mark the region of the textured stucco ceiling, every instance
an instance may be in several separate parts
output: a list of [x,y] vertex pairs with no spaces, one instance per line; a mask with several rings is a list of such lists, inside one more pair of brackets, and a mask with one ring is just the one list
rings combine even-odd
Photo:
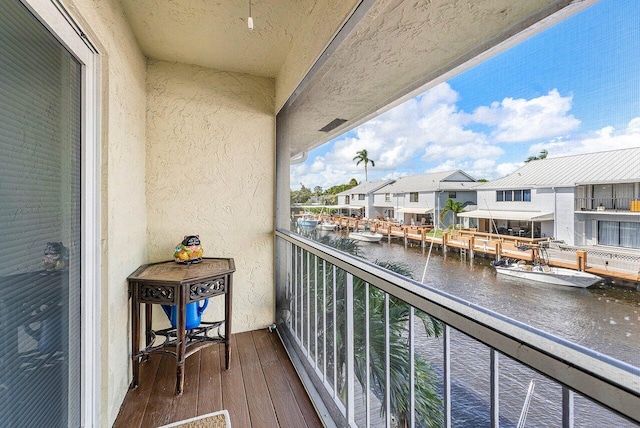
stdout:
[[[436,84],[504,48],[518,38],[522,38],[590,4],[596,0],[267,0],[252,0],[255,30],[249,31],[246,24],[249,0],[121,0],[126,16],[145,55],[151,58],[255,75],[276,78],[276,111],[284,105],[278,116],[278,140],[287,142],[293,155],[309,150],[369,119],[400,100]],[[322,55],[323,61],[284,104],[286,100],[311,65],[354,10],[353,18],[338,35],[329,55]],[[346,119],[345,123],[329,132],[318,131],[335,119]]]
[[[278,116],[278,139],[286,141],[293,156],[324,143],[385,110],[398,101],[425,90],[466,69],[512,44],[585,7],[594,1],[550,0],[431,0],[425,1],[393,0],[376,0],[365,15],[303,89],[297,90],[298,95],[287,103]],[[337,118],[346,119],[345,123],[329,133],[318,131]]]
[[309,17],[313,16],[321,0],[252,0],[252,15],[254,19],[254,30],[250,31],[246,25],[249,12],[249,0],[121,0],[126,16],[143,51],[150,58],[195,65],[227,71],[231,71],[276,78],[294,39],[300,31],[305,31],[304,25]]

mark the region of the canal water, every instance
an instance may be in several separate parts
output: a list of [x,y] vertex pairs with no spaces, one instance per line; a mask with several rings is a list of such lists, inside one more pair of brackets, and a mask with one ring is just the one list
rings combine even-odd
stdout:
[[[448,293],[539,329],[640,368],[640,292],[633,289],[609,285],[606,281],[586,289],[537,284],[497,276],[488,259],[476,257],[473,261],[454,252],[445,253],[434,248],[431,253],[424,283],[429,286]],[[490,381],[489,376],[489,348],[457,331],[453,331],[451,338],[451,371],[452,375],[453,427],[478,427],[489,426],[490,417],[489,408]],[[531,400],[526,427],[562,427],[562,392],[560,387],[537,373],[500,355],[500,404],[501,426],[516,427],[531,380],[535,380],[535,390]],[[413,272],[413,278],[420,282],[429,250],[415,246],[406,247],[401,243],[388,243],[384,240],[379,243],[362,243],[360,247],[363,256],[370,261],[382,260],[404,264]],[[575,427],[625,427],[637,426],[575,394]],[[419,341],[417,351],[430,361],[437,372],[442,366],[442,338],[431,338],[418,333]]]

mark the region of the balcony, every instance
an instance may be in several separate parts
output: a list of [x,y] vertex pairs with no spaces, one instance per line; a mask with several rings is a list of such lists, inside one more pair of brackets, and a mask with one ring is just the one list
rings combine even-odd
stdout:
[[186,361],[185,392],[180,396],[174,396],[175,380],[175,358],[168,355],[155,355],[141,365],[140,387],[128,392],[113,428],[154,427],[225,409],[229,412],[232,427],[317,427],[322,426],[313,406],[297,375],[277,334],[261,330],[234,335],[231,368],[224,371],[224,351],[219,350],[220,345],[211,346],[189,357]]
[[[553,336],[441,292],[315,242],[283,231],[277,233],[280,267],[287,280],[279,283],[277,315],[279,335],[264,330],[235,334],[231,370],[223,370],[223,354],[217,345],[188,357],[184,395],[174,396],[174,358],[154,356],[142,365],[140,388],[129,392],[113,427],[153,427],[224,409],[228,410],[233,426],[279,426],[283,427],[342,426],[452,426],[464,421],[485,426],[524,426],[528,417],[531,425],[572,427],[585,420],[602,426],[633,427],[640,422],[640,369]],[[543,400],[528,408],[536,384],[540,385]],[[525,379],[529,386],[512,395],[515,379]],[[477,379],[464,378],[468,372],[478,373]],[[314,409],[321,409],[322,422]]]
[[[328,426],[525,426],[580,426],[586,422],[591,426],[632,427],[640,422],[640,369],[508,318],[328,247],[282,230],[276,233],[279,265],[277,309],[278,330],[313,396],[322,401],[330,417],[323,421]],[[528,406],[537,383],[539,390],[536,405]]]
[[629,198],[575,198],[575,211],[585,211],[608,212],[640,212],[640,200]]

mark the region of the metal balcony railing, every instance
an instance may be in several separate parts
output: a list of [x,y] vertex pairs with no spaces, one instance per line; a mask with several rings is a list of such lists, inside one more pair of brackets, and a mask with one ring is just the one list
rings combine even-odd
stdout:
[[[277,231],[277,315],[278,329],[294,363],[328,426],[492,426],[525,426],[528,417],[531,426],[556,426],[571,427],[587,420],[590,426],[637,426],[640,422],[640,369],[562,339],[422,284],[358,258],[286,231]],[[539,387],[533,400],[533,387],[537,383]]]
[[575,198],[575,211],[632,211],[632,202],[636,201],[632,198]]

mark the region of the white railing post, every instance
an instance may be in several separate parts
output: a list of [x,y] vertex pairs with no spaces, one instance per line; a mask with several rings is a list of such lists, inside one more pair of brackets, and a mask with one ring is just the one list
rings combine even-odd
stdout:
[[323,362],[322,375],[323,373],[322,381],[326,383],[327,352],[327,333],[328,335],[327,326],[327,319],[326,315],[327,311],[327,298],[326,289],[327,285],[326,276],[326,262],[327,261],[323,260],[322,265],[323,287],[323,303],[322,307],[323,313]]
[[365,358],[366,378],[365,387],[366,427],[368,428],[371,424],[371,418],[370,414],[371,410],[370,389],[370,348],[370,309],[369,294],[370,286],[367,282],[365,286]]
[[354,361],[355,357],[354,352],[354,310],[353,275],[346,273],[346,291],[345,295],[346,301],[345,309],[346,325],[346,387],[347,395],[346,399],[347,421],[349,425],[355,425],[355,409],[354,384],[355,378],[354,369]]
[[386,420],[386,426],[391,427],[391,405],[390,394],[391,390],[390,359],[390,336],[389,325],[390,321],[389,310],[389,294],[385,293],[384,307],[385,329],[385,392],[386,390],[385,398]]
[[574,428],[574,392],[563,385],[562,390],[562,428]]
[[415,309],[413,306],[409,306],[409,332],[408,336],[410,375],[410,427],[413,428],[416,426],[415,409],[415,343],[415,330],[414,323]]
[[490,350],[490,373],[491,395],[491,426],[494,428],[499,428],[499,416],[500,412],[499,407],[499,354],[492,347]]
[[451,372],[450,349],[450,329],[449,325],[445,324],[443,332],[443,351],[444,355],[443,362],[443,371],[444,393],[444,426],[447,428],[451,428],[452,423],[451,418]]

